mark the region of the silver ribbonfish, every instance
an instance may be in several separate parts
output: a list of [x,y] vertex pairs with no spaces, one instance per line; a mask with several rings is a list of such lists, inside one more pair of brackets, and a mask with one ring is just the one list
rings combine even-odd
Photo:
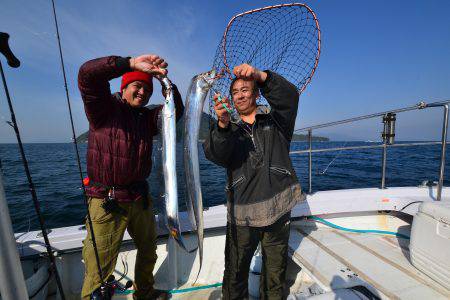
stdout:
[[182,239],[178,213],[178,195],[176,169],[176,117],[172,86],[167,77],[163,77],[161,81],[164,86],[166,93],[162,111],[162,128],[161,132],[162,138],[162,163],[165,187],[165,205],[167,222],[166,225],[168,227],[169,233],[176,241],[180,247],[187,251],[188,251]]
[[203,256],[203,205],[199,170],[198,147],[198,139],[203,108],[205,99],[216,77],[216,72],[214,70],[197,75],[193,78],[188,91],[185,106],[184,141],[184,171],[186,187],[187,201],[187,208],[193,229],[197,231],[200,266],[198,273],[199,274],[202,266]]

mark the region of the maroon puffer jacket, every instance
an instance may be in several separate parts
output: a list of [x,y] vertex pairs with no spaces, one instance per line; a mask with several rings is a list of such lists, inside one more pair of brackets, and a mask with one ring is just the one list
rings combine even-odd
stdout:
[[[121,97],[121,93],[111,94],[109,80],[116,78],[130,71],[128,59],[115,56],[110,56],[89,61],[81,66],[78,76],[78,84],[84,104],[86,114],[89,121],[89,134],[87,156],[87,171],[91,184],[86,189],[88,196],[102,198],[106,197],[107,187],[123,187],[116,189],[115,195],[118,201],[132,201],[139,198],[140,194],[129,190],[126,187],[146,180],[150,173],[152,165],[152,138],[158,133],[157,124],[158,114],[162,106],[154,109],[142,108],[133,108]],[[174,96],[176,108],[177,120],[182,116],[184,109],[180,94],[174,84]]]

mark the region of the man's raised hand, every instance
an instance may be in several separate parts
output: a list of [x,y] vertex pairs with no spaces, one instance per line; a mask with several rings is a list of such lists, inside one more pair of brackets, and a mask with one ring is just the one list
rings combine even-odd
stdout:
[[244,63],[235,67],[234,66],[233,73],[237,78],[240,78],[246,80],[254,80],[260,83],[263,83],[266,79],[268,74],[248,64]]
[[159,75],[160,76],[167,76],[167,69],[168,64],[164,61],[165,60],[157,55],[150,54],[146,54],[148,55],[143,55],[131,58],[130,61],[130,68],[133,70],[148,73],[155,76]]
[[[220,127],[225,128],[227,127],[230,121],[230,115],[226,108],[225,109],[224,104],[229,109],[231,109],[230,106],[228,99],[226,97],[222,97],[218,94],[214,94],[214,103],[215,101],[214,109],[218,118],[218,123]],[[221,97],[221,100],[219,100],[219,97]]]

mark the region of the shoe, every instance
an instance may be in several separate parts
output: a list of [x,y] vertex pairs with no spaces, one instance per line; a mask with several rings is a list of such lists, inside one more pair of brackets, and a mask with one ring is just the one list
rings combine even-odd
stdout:
[[165,300],[169,299],[169,295],[170,296],[168,292],[164,290],[161,290],[155,289],[152,295],[152,298],[150,299],[159,300]]
[[170,299],[170,294],[167,292],[168,291],[155,289],[150,295],[144,297],[140,297],[138,298],[134,293],[133,295],[133,299],[136,300],[165,300]]

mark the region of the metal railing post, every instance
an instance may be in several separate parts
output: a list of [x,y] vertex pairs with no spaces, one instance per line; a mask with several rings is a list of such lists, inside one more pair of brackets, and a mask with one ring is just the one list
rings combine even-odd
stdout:
[[446,147],[447,139],[448,119],[448,115],[449,111],[448,104],[442,106],[444,106],[444,117],[443,122],[442,137],[441,158],[439,177],[439,181],[437,189],[437,201],[441,200],[442,191],[444,178],[445,163]]
[[308,132],[309,151],[309,194],[313,193],[312,192],[312,129],[309,129]]
[[383,117],[383,124],[384,124],[382,137],[383,139],[382,157],[382,161],[381,180],[381,189],[385,189],[385,184],[387,157],[387,147],[388,139],[386,134],[387,134],[388,125],[386,121],[386,118],[388,114],[385,114]]
[[381,189],[385,189],[385,181],[386,173],[387,155],[387,144],[385,140],[383,145],[382,160],[382,168],[381,185]]
[[[308,149],[303,150],[291,151],[290,154],[299,154],[308,153],[309,159],[309,193],[312,193],[312,153],[316,153],[345,150],[368,149],[383,148],[382,156],[381,189],[386,189],[386,183],[387,147],[394,147],[420,146],[441,144],[441,159],[439,175],[439,181],[437,189],[437,200],[441,200],[444,180],[445,161],[449,112],[448,107],[450,103],[450,100],[449,100],[427,104],[423,101],[413,106],[389,111],[362,116],[334,122],[326,123],[294,130],[294,132],[303,132],[308,131],[308,139],[309,145]],[[382,144],[370,146],[365,145],[361,146],[342,147],[318,149],[312,150],[312,130],[330,127],[378,117],[383,117],[384,127],[383,135],[384,135]],[[415,110],[420,110],[433,107],[444,107],[444,117],[442,134],[442,138],[441,142],[436,141],[428,142],[398,144],[394,144],[393,139],[395,128],[395,123],[390,125],[389,127],[387,122],[395,122],[395,118],[395,114]],[[389,118],[387,118],[389,114],[394,116]]]

